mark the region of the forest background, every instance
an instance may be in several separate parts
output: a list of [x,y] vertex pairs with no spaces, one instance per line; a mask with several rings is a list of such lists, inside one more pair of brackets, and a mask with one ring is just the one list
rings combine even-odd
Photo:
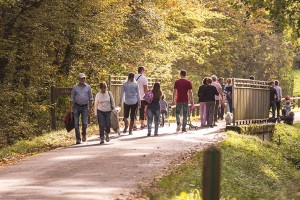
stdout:
[[[99,81],[107,81],[109,75],[126,75],[130,72],[136,72],[138,66],[145,65],[147,76],[164,78],[163,88],[169,100],[171,94],[173,82],[177,79],[179,70],[184,69],[188,71],[188,77],[193,83],[195,94],[204,77],[214,74],[224,77],[248,78],[253,74],[257,80],[268,80],[279,79],[285,94],[293,94],[293,68],[300,68],[300,31],[300,3],[296,0],[283,1],[271,0],[258,0],[254,1],[244,0],[71,0],[0,0],[0,81],[1,89],[0,104],[1,108],[0,123],[0,148],[12,144],[20,139],[29,139],[50,131],[50,91],[51,86],[58,87],[72,87],[77,81],[77,73],[84,72],[88,77],[87,82],[92,86],[94,95],[98,90]],[[67,98],[60,98],[56,105],[61,115],[67,111]]]

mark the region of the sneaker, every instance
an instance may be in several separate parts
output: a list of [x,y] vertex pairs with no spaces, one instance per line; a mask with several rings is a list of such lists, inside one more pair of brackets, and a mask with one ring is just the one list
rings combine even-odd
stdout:
[[81,142],[82,141],[78,140],[77,139],[76,144],[81,144]]
[[85,142],[86,140],[86,135],[82,135],[82,141]]
[[107,133],[106,132],[105,137],[106,142],[109,142],[110,140],[109,134]]
[[179,132],[180,131],[181,123],[177,124],[176,132]]
[[182,129],[182,132],[187,132],[187,130],[186,129]]
[[151,134],[152,133],[148,132],[147,136],[151,136]]
[[158,136],[158,133],[155,133],[154,136]]

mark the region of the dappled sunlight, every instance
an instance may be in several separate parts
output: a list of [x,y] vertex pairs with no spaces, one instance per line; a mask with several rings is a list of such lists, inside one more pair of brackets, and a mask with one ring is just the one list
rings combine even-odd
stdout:
[[260,171],[264,173],[263,174],[269,178],[277,181],[279,180],[279,176],[268,166],[266,165],[262,165],[264,166],[260,166]]
[[69,156],[64,156],[54,157],[49,160],[53,160],[66,161],[75,160],[81,160],[89,158],[94,158],[98,156],[96,155],[67,155]]
[[150,154],[151,153],[141,152],[138,152],[134,153],[126,153],[122,155],[124,156],[145,156]]
[[13,198],[13,199],[17,198],[22,197],[22,199],[31,199],[33,193],[35,197],[40,197],[35,199],[49,199],[53,198],[74,199],[93,199],[98,200],[100,196],[102,199],[111,199],[111,194],[115,194],[122,191],[124,192],[124,188],[120,187],[107,187],[109,186],[101,187],[100,182],[87,181],[79,179],[67,179],[55,181],[49,181],[48,184],[36,185],[35,181],[26,179],[5,179],[0,181],[0,191],[7,193],[9,199]]

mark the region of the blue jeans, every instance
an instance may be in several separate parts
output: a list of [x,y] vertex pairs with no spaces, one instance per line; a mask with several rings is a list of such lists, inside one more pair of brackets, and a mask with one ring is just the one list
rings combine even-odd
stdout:
[[77,141],[81,141],[81,139],[79,127],[79,118],[81,114],[82,130],[82,135],[86,135],[86,131],[88,122],[88,104],[83,106],[79,106],[75,104],[74,107],[74,115],[75,129],[76,139]]
[[110,130],[111,123],[110,120],[111,111],[104,112],[99,110],[97,110],[98,121],[100,133],[100,138],[103,138],[104,136],[105,129],[108,130]]
[[160,111],[159,106],[158,109],[148,109],[147,112],[148,117],[147,122],[148,129],[148,133],[151,133],[151,131],[153,119],[154,117],[155,129],[154,133],[157,134],[158,132],[159,119]]
[[189,102],[178,102],[176,105],[176,121],[178,126],[180,123],[180,114],[182,108],[183,110],[183,120],[182,129],[185,129],[186,128],[187,120],[188,103]]

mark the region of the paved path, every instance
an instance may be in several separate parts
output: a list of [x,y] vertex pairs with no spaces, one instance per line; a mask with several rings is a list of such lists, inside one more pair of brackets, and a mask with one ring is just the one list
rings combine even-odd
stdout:
[[146,130],[135,131],[132,136],[125,135],[118,136],[114,134],[112,141],[100,146],[98,137],[91,138],[85,143],[55,150],[32,157],[13,165],[0,168],[0,199],[10,200],[15,199],[76,199],[80,200],[87,199],[95,200],[126,199],[130,193],[135,191],[139,185],[152,179],[167,167],[174,158],[178,158],[182,153],[196,149],[201,149],[205,146],[216,143],[227,136],[223,133],[219,133],[220,128],[224,128],[225,125],[223,121],[218,127],[196,130],[190,130],[186,133],[175,133],[176,128],[174,124],[159,129],[159,136],[146,137]]

